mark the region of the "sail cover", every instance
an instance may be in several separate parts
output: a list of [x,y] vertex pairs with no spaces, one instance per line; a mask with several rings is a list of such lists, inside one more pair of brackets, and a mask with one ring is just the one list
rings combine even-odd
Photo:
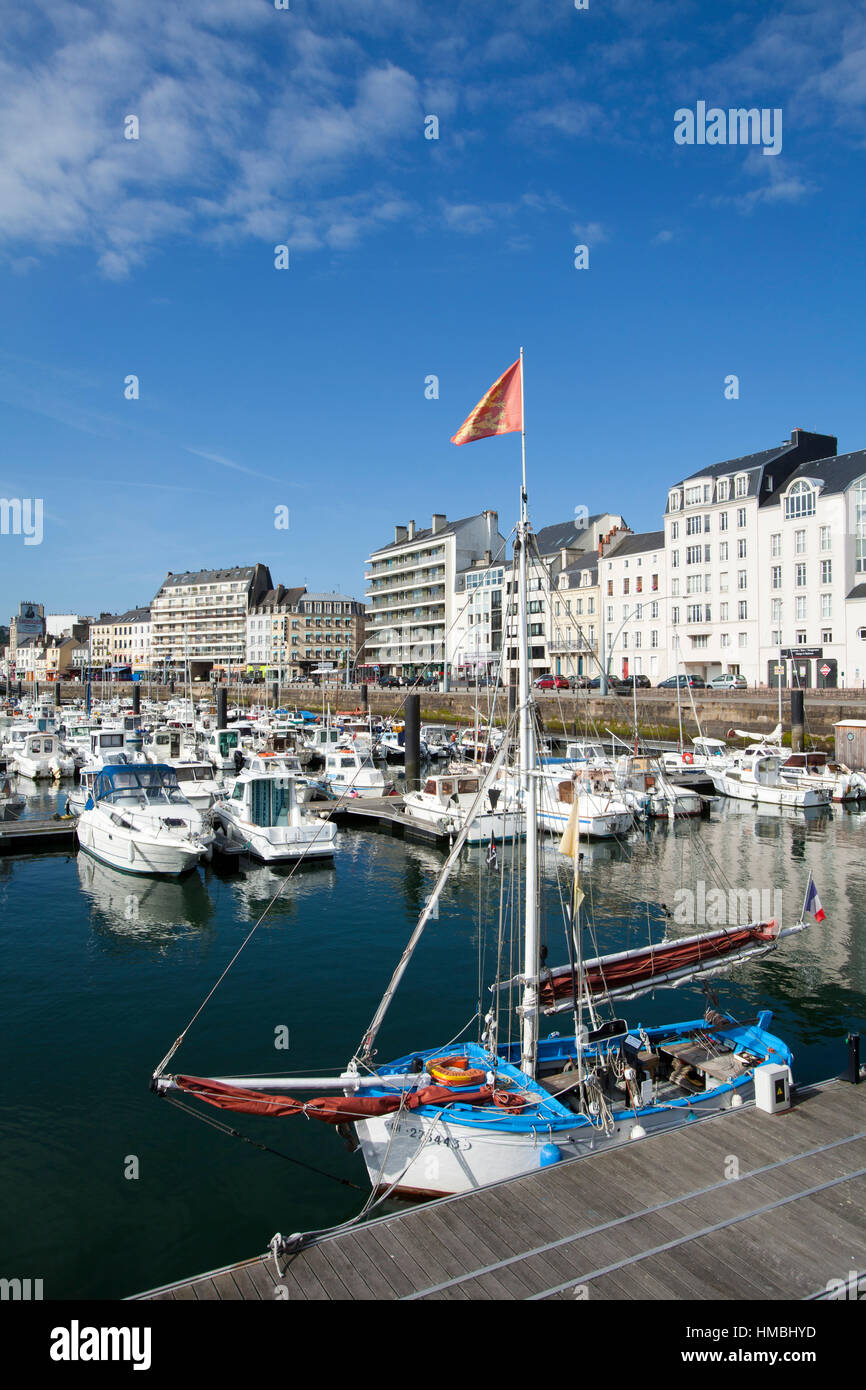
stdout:
[[325,1096],[303,1101],[284,1095],[274,1095],[194,1076],[178,1075],[172,1079],[179,1089],[218,1108],[248,1114],[282,1117],[302,1114],[335,1125],[391,1113],[401,1108],[413,1110],[423,1105],[447,1105],[455,1103],[489,1106],[493,1101],[493,1088],[488,1086],[469,1092],[445,1086],[426,1086],[412,1092],[369,1097]]
[[[672,976],[682,979],[693,973],[700,973],[723,961],[728,964],[746,954],[772,946],[779,934],[779,924],[773,918],[768,922],[732,929],[724,929],[654,946],[606,956],[585,962],[581,976],[593,998],[646,991],[656,983],[670,983]],[[573,1006],[574,990],[571,966],[557,968],[539,983],[539,996],[542,1009],[555,1010],[562,1000],[564,1008]]]

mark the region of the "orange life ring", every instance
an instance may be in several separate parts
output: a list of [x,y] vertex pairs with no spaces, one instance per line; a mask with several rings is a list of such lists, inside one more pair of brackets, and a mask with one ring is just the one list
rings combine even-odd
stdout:
[[459,1087],[478,1086],[486,1084],[486,1074],[483,1070],[469,1068],[467,1056],[438,1058],[431,1060],[427,1068],[432,1078],[443,1085]]
[[693,762],[693,754],[689,752],[684,752],[682,755],[682,759],[683,763],[692,764]]

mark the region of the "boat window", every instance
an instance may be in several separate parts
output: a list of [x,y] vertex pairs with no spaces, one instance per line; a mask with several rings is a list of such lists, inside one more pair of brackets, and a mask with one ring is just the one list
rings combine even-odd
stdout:
[[436,795],[436,784],[435,779],[428,779],[424,787],[425,794]]
[[573,804],[574,798],[574,786],[570,781],[559,783],[558,790],[558,798],[561,803],[568,804]]
[[458,779],[458,793],[477,793],[478,789],[478,778],[465,778],[463,779]]
[[354,759],[345,757],[340,759],[340,766],[345,767],[354,767]]
[[439,785],[441,795],[448,796],[453,795],[454,789],[454,785],[453,781],[449,779],[450,780],[442,780]]
[[243,800],[243,784],[238,781],[235,785],[232,792],[232,799],[239,800]]

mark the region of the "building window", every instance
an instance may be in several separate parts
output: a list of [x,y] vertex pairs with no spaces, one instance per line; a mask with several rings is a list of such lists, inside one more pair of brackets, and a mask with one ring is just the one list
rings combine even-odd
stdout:
[[745,538],[738,540],[737,544],[738,548],[738,559],[746,558],[747,550],[746,548],[747,544]]
[[653,649],[658,647],[658,636],[659,638],[658,630],[653,629],[650,633],[650,645]]
[[702,489],[699,485],[685,489],[685,505],[688,506],[698,505],[702,500]]
[[825,525],[820,527],[820,549],[823,551],[829,551],[831,548],[831,528]]
[[830,584],[832,581],[832,560],[825,560],[821,562],[821,584]]
[[679,550],[673,550],[671,557],[671,563],[673,569],[679,567]]
[[738,646],[741,648],[746,648],[748,644],[748,634],[744,632],[740,632],[738,635]]
[[671,522],[670,536],[672,541],[678,539],[678,522]]
[[658,618],[659,609],[659,605],[657,601],[653,601],[650,605],[650,618],[654,619]]
[[833,639],[831,630],[825,629],[822,632],[822,644],[832,644]]
[[832,618],[832,595],[828,593],[821,594],[821,615],[822,619],[827,619]]
[[738,571],[738,590],[746,590],[748,586],[747,579],[747,571],[742,571]]
[[781,600],[775,599],[772,602],[772,623],[781,624],[781,609],[782,607]]
[[785,519],[797,519],[801,517],[813,516],[815,512],[815,490],[807,481],[799,480],[792,485],[785,499]]
[[806,548],[806,530],[797,530],[795,533],[795,554],[805,554]]
[[676,626],[679,622],[679,607],[674,606],[671,611],[671,621],[672,625]]
[[726,563],[728,559],[728,542],[722,542],[719,546],[719,560]]
[[725,512],[720,514],[719,519],[719,527],[720,531],[726,531],[728,528],[729,513]]
[[804,621],[806,618],[806,600],[805,596],[798,596],[795,601],[795,617],[797,621]]
[[718,482],[717,491],[717,500],[720,502],[728,500],[729,494],[729,488],[730,484],[728,479],[722,479]]
[[806,564],[801,562],[795,566],[795,585],[798,587],[804,587],[806,584]]
[[735,485],[735,496],[739,498],[747,495],[748,491],[748,476],[744,474],[736,476]]
[[686,552],[686,564],[695,564],[702,563],[702,547],[699,545],[687,547]]
[[747,516],[745,508],[737,508],[737,526],[741,528],[746,526],[746,518]]
[[681,494],[678,490],[670,493],[669,496],[669,509],[672,511],[679,511],[681,507]]
[[771,568],[771,587],[774,589],[781,589],[782,585],[782,566],[775,566]]
[[722,633],[720,637],[720,644],[722,648],[727,648],[730,644],[730,634],[726,633]]
[[781,533],[776,533],[771,536],[771,557],[779,557],[781,554]]
[[807,635],[805,630],[798,630],[796,633],[796,641],[797,645],[806,645],[807,641]]
[[738,617],[740,620],[744,620],[748,618],[747,607],[747,601],[740,601],[738,604]]
[[720,604],[720,621],[728,621],[729,611],[729,604],[725,602]]

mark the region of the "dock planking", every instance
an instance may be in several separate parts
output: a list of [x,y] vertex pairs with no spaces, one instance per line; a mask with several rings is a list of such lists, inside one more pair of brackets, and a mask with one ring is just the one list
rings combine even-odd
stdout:
[[153,1300],[375,1301],[424,1300],[698,1299],[721,1301],[746,1297],[759,1301],[819,1297],[831,1281],[866,1269],[866,1088],[838,1080],[796,1091],[792,1109],[771,1117],[753,1109],[734,1111],[603,1153],[567,1161],[520,1178],[378,1218],[317,1239],[280,1261],[279,1276],[270,1254],[136,1296]]
[[77,846],[75,830],[77,817],[46,819],[25,819],[16,821],[0,822],[0,854],[28,854],[41,851],[55,851]]

